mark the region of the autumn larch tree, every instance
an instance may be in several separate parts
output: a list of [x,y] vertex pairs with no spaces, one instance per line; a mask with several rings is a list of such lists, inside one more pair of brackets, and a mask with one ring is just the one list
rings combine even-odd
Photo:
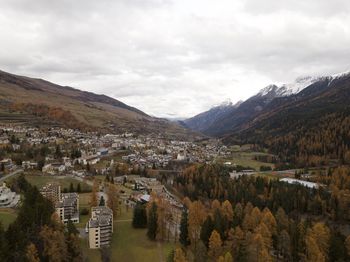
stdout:
[[116,186],[112,184],[110,184],[108,185],[107,196],[107,206],[113,211],[113,215],[115,218],[117,214],[120,209],[119,204],[119,196],[118,191]]
[[200,238],[200,230],[205,218],[205,212],[203,204],[199,201],[195,201],[190,205],[189,214],[189,220],[188,222],[189,226],[190,240],[193,245],[194,245],[194,249],[196,249],[196,245],[198,241]]
[[219,233],[215,230],[214,229],[209,239],[209,244],[208,255],[214,260],[216,260],[220,255],[222,251],[222,241]]

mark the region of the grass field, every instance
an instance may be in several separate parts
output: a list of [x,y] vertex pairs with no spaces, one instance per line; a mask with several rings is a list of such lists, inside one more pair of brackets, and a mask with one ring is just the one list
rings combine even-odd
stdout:
[[261,166],[269,166],[274,169],[274,164],[270,163],[261,162],[254,159],[254,156],[259,155],[265,153],[251,152],[233,152],[231,156],[227,158],[221,159],[221,162],[231,162],[232,164],[239,165],[246,167],[251,167],[258,171],[259,171]]
[[11,223],[16,219],[17,215],[15,211],[16,210],[10,209],[1,209],[0,212],[0,220],[4,228],[6,229],[10,223]]
[[[118,216],[114,224],[114,232],[112,240],[111,253],[112,251],[112,257],[111,261],[143,262],[161,262],[166,260],[174,245],[175,244],[164,242],[164,243],[149,241],[146,235],[146,229],[134,229],[131,224],[132,214],[132,210],[127,211],[123,210],[122,214]],[[96,262],[101,261],[99,250],[89,250],[87,240],[82,240],[82,245],[84,252],[84,256],[91,262]]]
[[38,176],[30,175],[26,175],[25,177],[28,182],[33,185],[38,187],[39,189],[46,184],[52,182],[56,182],[60,184],[62,192],[64,188],[70,189],[69,188],[71,183],[73,183],[75,190],[79,182],[80,183],[82,192],[83,191],[91,191],[91,186],[83,182],[80,182],[75,179],[70,177],[59,176],[41,176],[43,175]]

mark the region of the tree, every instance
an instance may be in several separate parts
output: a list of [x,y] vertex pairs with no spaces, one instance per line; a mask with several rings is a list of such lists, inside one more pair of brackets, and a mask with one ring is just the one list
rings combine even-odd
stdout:
[[147,222],[148,220],[147,229],[148,227],[147,235],[150,240],[154,240],[156,239],[157,229],[157,219],[158,221],[157,214],[157,204],[153,201],[149,210],[148,213]]
[[345,245],[347,250],[348,255],[350,258],[350,235],[348,235],[345,241]]
[[147,226],[147,214],[145,206],[139,203],[137,203],[133,211],[133,219],[132,224],[134,228],[146,228]]
[[36,246],[32,243],[31,243],[27,246],[26,253],[26,258],[28,262],[40,262],[39,255],[38,257],[38,252]]
[[287,216],[283,208],[279,207],[276,213],[276,218],[278,229],[279,232],[285,229],[287,230],[289,225],[289,221]]
[[174,262],[187,262],[186,256],[185,255],[182,249],[180,248],[176,248],[174,258]]
[[317,223],[311,228],[313,229],[309,229],[307,233],[307,237],[311,238],[316,241],[316,243],[324,258],[327,259],[328,255],[330,239],[330,231],[328,227],[325,224],[321,223]]
[[81,186],[79,182],[77,185],[77,187],[76,192],[79,193],[81,193]]
[[226,252],[225,256],[224,257],[224,262],[233,262],[233,258],[230,252]]
[[188,212],[186,208],[182,213],[182,215],[180,225],[180,236],[179,240],[181,244],[185,247],[187,247],[190,243],[188,228]]
[[105,200],[103,196],[100,197],[99,206],[105,206]]
[[113,215],[116,216],[118,211],[119,211],[119,195],[116,186],[112,184],[109,184],[107,192],[107,206],[113,211]]
[[266,225],[262,222],[255,228],[254,232],[259,234],[263,237],[264,247],[264,248],[268,250],[268,251],[271,250],[272,246],[272,237],[271,233]]
[[291,254],[291,242],[290,237],[287,231],[286,230],[282,230],[278,237],[278,250],[283,257],[284,258],[287,260],[290,260]]
[[79,262],[83,261],[83,256],[80,244],[80,240],[78,234],[71,233],[66,237],[67,249],[68,255],[68,259],[66,260],[73,262]]
[[72,182],[70,183],[69,192],[74,192],[74,187]]
[[261,221],[267,226],[272,235],[276,235],[277,231],[277,223],[275,219],[275,218],[271,212],[268,208],[265,208],[263,211],[262,217]]
[[196,245],[198,240],[199,240],[200,236],[201,225],[203,224],[205,217],[205,212],[203,204],[199,201],[195,201],[190,205],[189,212],[189,218],[188,216],[189,222],[188,220],[189,228],[189,233],[191,243],[194,244],[194,248],[196,249]]
[[209,247],[209,239],[214,229],[214,224],[212,219],[210,215],[208,215],[201,228],[200,237],[203,242],[206,246],[207,247]]
[[222,249],[222,241],[219,233],[215,230],[214,229],[209,239],[209,247],[208,254],[212,259],[216,259],[220,256]]
[[57,158],[62,158],[63,154],[62,155],[61,149],[59,145],[56,145],[55,156]]
[[312,262],[325,262],[326,260],[320,249],[317,244],[316,240],[309,234],[308,236],[307,234],[305,241],[306,245],[306,249],[307,261]]
[[79,232],[72,221],[69,218],[67,225],[67,235],[70,236],[71,234],[76,235],[80,234],[79,233]]
[[222,203],[222,213],[223,215],[229,223],[232,223],[234,214],[233,209],[231,203],[227,200]]
[[40,236],[42,240],[44,245],[44,249],[43,254],[50,262],[58,262],[65,261],[67,257],[67,246],[65,240],[65,238],[63,232],[59,231],[47,226],[44,226],[40,232]]
[[97,193],[99,189],[98,181],[95,178],[94,180],[91,194],[90,195],[90,207],[93,208],[91,207],[96,207],[98,204],[98,197]]

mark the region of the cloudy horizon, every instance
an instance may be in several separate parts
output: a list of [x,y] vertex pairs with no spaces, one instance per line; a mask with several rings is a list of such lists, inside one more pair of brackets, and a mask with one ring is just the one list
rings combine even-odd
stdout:
[[157,117],[183,118],[192,116],[228,99],[234,103],[248,98],[267,85],[288,83],[301,76],[312,76],[329,75],[350,70],[350,2],[344,0],[266,1],[252,0],[222,1],[202,0],[108,0],[94,1],[90,0],[60,1],[3,0],[0,13],[0,69],[12,73],[41,78],[55,83],[110,96]]

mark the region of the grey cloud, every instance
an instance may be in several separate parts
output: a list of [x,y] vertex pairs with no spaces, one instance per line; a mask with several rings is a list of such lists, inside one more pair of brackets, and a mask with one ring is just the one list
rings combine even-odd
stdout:
[[219,3],[208,0],[119,0],[115,1],[71,0],[54,1],[4,0],[0,12],[0,68],[15,73],[43,78],[55,82],[113,96],[150,114],[159,116],[176,115],[182,117],[198,113],[230,97],[233,102],[247,98],[269,83],[291,81],[300,75],[334,73],[349,69],[350,17],[347,12],[350,7],[348,1],[309,0],[305,1],[241,0],[234,7],[231,0],[223,0]]

